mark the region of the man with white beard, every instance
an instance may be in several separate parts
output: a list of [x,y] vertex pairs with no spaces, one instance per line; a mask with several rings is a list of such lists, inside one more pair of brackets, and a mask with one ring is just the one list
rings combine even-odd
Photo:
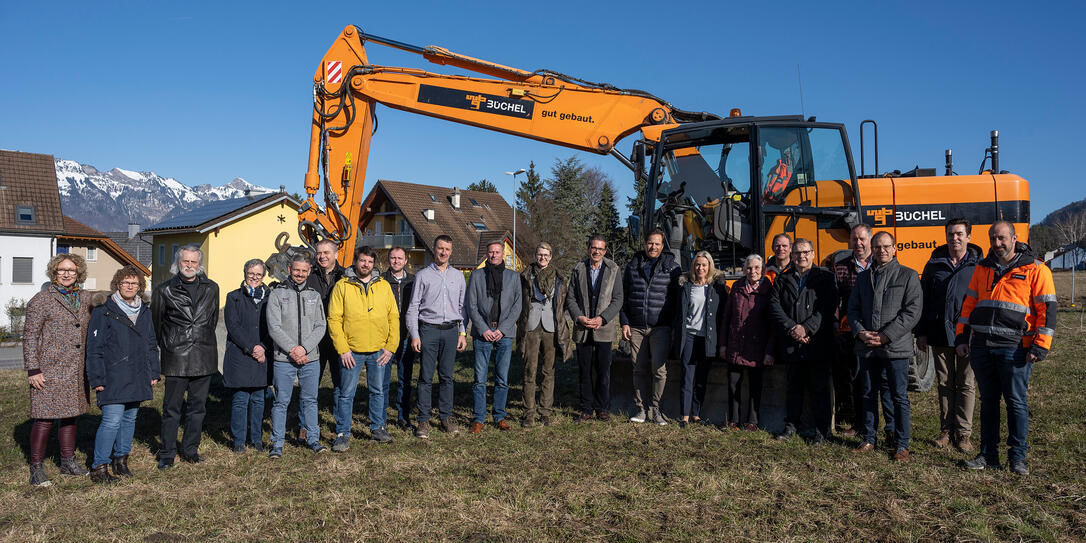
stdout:
[[161,368],[165,378],[161,433],[162,447],[158,453],[158,469],[172,468],[177,450],[177,432],[184,405],[185,425],[180,454],[183,461],[191,463],[204,462],[198,452],[211,376],[218,371],[218,355],[215,329],[217,324],[219,293],[218,285],[206,277],[202,264],[202,252],[197,244],[187,244],[176,250],[171,270],[175,275],[156,287],[153,292],[151,307],[156,337],[161,351]]

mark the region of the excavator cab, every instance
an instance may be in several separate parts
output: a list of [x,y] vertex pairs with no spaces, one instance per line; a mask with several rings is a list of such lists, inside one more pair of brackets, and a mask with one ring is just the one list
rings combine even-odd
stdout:
[[772,236],[782,232],[811,240],[819,257],[847,247],[849,228],[859,222],[860,211],[850,147],[843,125],[805,120],[797,116],[775,117],[738,117],[688,124],[662,132],[659,142],[639,141],[635,154],[647,148],[653,162],[644,170],[647,191],[641,223],[664,229],[670,250],[686,265],[698,250],[708,250],[716,259],[716,266],[732,279],[742,274],[742,260],[752,252],[767,256]]

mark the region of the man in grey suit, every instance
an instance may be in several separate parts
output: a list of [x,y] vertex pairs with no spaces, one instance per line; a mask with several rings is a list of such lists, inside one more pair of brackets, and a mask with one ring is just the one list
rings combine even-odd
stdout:
[[479,434],[483,429],[486,416],[486,383],[491,354],[495,354],[495,369],[493,407],[493,419],[498,428],[504,431],[512,428],[507,421],[505,408],[508,394],[508,375],[516,322],[521,312],[521,299],[520,278],[517,272],[504,268],[504,241],[492,241],[487,247],[487,260],[484,267],[471,272],[467,289],[466,312],[472,326],[473,349],[475,358],[473,391],[474,409],[471,434]]
[[576,264],[571,272],[566,301],[567,311],[574,320],[573,340],[576,344],[580,385],[580,414],[574,422],[584,422],[593,418],[593,413],[600,421],[608,421],[610,417],[610,394],[609,390],[610,370],[613,343],[618,337],[617,324],[623,298],[622,271],[615,262],[605,257],[607,250],[606,240],[601,235],[593,235],[588,242],[588,258]]

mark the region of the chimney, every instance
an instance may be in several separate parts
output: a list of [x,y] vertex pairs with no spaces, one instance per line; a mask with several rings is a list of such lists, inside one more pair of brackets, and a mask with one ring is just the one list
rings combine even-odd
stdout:
[[460,192],[459,188],[455,187],[454,188],[451,198],[452,205],[454,209],[459,210],[460,208]]
[[427,221],[434,221],[435,219],[435,210],[433,209],[426,209],[423,211],[424,217],[425,217]]
[[280,188],[279,192],[282,193],[286,193],[285,186],[286,185],[280,185]]
[[128,227],[127,238],[129,240],[133,239],[141,230],[140,224],[136,223],[128,223]]

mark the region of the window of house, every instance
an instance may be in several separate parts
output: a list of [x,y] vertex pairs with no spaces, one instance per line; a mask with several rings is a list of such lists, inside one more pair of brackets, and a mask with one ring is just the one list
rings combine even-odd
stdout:
[[56,250],[56,254],[69,254],[70,252],[70,246],[66,244],[58,244]]
[[96,278],[89,277],[84,280],[83,287],[85,289],[92,290],[96,289]]
[[33,284],[32,274],[33,264],[33,257],[12,257],[12,283],[17,284]]
[[16,222],[23,224],[31,224],[35,223],[35,215],[33,206],[25,205],[18,205],[16,208]]
[[481,222],[472,222],[471,225],[477,230],[478,230],[482,231],[487,229],[485,223]]
[[87,247],[87,253],[86,260],[89,262],[97,262],[98,258],[98,247]]
[[166,266],[166,258],[165,251],[166,249],[165,244],[159,244],[158,249],[158,265],[162,266]]
[[171,259],[176,258],[177,253],[179,246],[178,244],[174,243],[171,247],[170,257]]
[[469,199],[471,203],[474,207],[480,207],[480,206],[479,202],[475,199],[473,198],[469,198]]
[[432,193],[428,193],[429,196],[432,202],[437,202],[437,198]]

